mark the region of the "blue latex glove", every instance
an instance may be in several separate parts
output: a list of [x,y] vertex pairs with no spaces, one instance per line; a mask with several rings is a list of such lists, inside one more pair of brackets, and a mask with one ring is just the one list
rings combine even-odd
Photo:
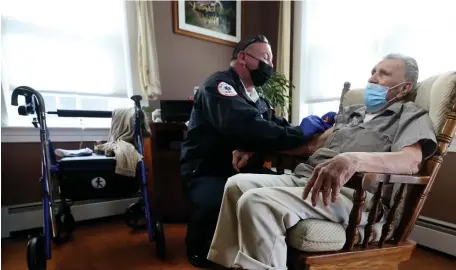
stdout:
[[323,121],[323,119],[315,115],[311,115],[302,119],[300,126],[301,129],[304,134],[305,137],[309,137],[325,132],[327,129],[331,127],[331,126]]
[[335,122],[335,118],[337,114],[336,112],[329,112],[325,114],[321,117],[323,121],[331,126],[333,126]]

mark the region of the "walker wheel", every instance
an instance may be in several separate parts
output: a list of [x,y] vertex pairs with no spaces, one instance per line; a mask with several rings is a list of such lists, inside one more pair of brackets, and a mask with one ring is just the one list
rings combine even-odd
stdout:
[[156,221],[154,225],[154,232],[156,248],[157,255],[160,259],[164,260],[166,256],[166,252],[165,237],[163,225],[160,221]]
[[28,269],[31,270],[45,270],[46,268],[47,258],[46,260],[45,242],[43,236],[32,237],[28,242],[27,247],[27,261]]
[[73,232],[75,228],[75,220],[71,212],[70,211],[68,206],[66,206],[60,213],[56,214],[55,220],[56,224],[56,237],[53,239],[56,244],[63,244],[67,242],[71,239]]
[[129,227],[135,230],[140,229],[146,228],[146,223],[144,222],[146,217],[145,212],[145,205],[142,200],[138,200],[138,201],[130,205],[127,209],[124,214],[124,220],[128,227]]

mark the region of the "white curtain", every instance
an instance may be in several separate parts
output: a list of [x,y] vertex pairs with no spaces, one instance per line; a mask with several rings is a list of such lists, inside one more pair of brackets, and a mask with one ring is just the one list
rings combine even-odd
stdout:
[[420,70],[419,81],[430,76],[456,68],[456,27],[454,17],[456,0],[425,0],[421,1],[401,0],[310,0],[295,3],[293,77],[296,88],[293,94],[293,122],[298,123],[302,117],[311,114],[322,114],[330,110],[337,111],[340,95],[345,81],[351,82],[353,88],[364,87],[375,64],[387,53],[401,53],[412,56],[417,60]]
[[156,42],[154,27],[153,12],[153,1],[136,1],[136,11],[138,36],[137,34],[138,42],[137,46],[138,50],[138,60],[140,84],[143,94],[149,99],[154,100],[162,93],[159,74],[157,57]]
[[[276,71],[284,75],[287,80],[291,79],[290,78],[290,66],[291,42],[290,38],[291,32],[291,7],[292,3],[289,1],[281,1],[279,9],[279,19],[278,38],[277,61]],[[288,105],[283,112],[276,108],[279,115],[281,115],[288,120]],[[286,91],[285,95],[289,96],[290,92]]]

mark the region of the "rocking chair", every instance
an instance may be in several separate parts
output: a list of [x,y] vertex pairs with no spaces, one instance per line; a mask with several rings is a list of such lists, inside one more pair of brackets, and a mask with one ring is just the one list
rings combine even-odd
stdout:
[[[436,152],[424,165],[419,173],[415,175],[392,175],[373,173],[367,173],[360,177],[351,179],[349,183],[354,190],[353,197],[354,205],[350,214],[349,224],[346,229],[337,223],[321,220],[302,220],[287,232],[287,241],[289,248],[289,269],[323,270],[338,269],[350,270],[369,269],[398,269],[400,263],[409,260],[416,244],[407,238],[411,232],[435,180],[456,130],[456,71],[452,71],[429,78],[419,83],[416,87],[416,95],[412,100],[428,111],[437,135],[438,147]],[[375,223],[379,212],[383,189],[388,184],[396,191],[389,205],[390,209],[384,224]],[[341,107],[356,104],[363,104],[363,89],[350,90],[350,83],[345,83],[341,98]],[[366,199],[373,202],[368,218],[367,226],[359,226],[362,210]],[[364,187],[368,186],[373,181],[379,182],[375,194],[367,193]]]

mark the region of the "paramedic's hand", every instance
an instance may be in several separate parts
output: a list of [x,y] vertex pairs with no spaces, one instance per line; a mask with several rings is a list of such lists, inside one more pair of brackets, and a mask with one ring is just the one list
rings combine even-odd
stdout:
[[253,154],[254,153],[250,153],[244,152],[240,150],[234,150],[232,154],[233,154],[232,163],[234,169],[238,172],[240,172],[240,169],[247,165],[248,161],[248,160]]
[[300,126],[301,129],[305,137],[311,137],[317,134],[319,134],[323,133],[332,126],[324,122],[322,118],[319,117],[314,115],[310,115],[302,119]]
[[358,164],[356,156],[351,153],[345,153],[337,155],[333,158],[322,163],[316,166],[307,184],[304,189],[303,198],[305,200],[311,191],[311,201],[313,206],[317,205],[319,194],[321,191],[324,205],[328,206],[329,202],[335,202],[339,194],[341,187],[345,185],[352,176],[356,173]]
[[321,117],[324,122],[331,126],[333,126],[335,122],[335,118],[337,114],[336,112],[329,112],[325,114]]

